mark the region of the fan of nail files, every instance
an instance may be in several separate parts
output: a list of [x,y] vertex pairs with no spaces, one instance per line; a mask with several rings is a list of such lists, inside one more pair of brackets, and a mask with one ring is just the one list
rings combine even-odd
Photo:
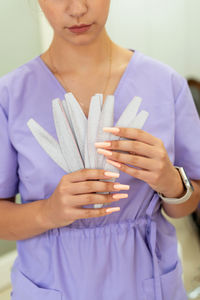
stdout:
[[[103,169],[109,171],[119,173],[119,170],[115,167],[107,162],[105,156],[97,152],[97,148],[94,146],[95,142],[102,142],[112,140],[127,140],[123,137],[116,136],[111,133],[103,131],[103,127],[114,127],[114,95],[108,95],[103,104],[103,94],[95,94],[91,99],[89,109],[88,120],[86,117],[80,105],[72,93],[70,92],[65,94],[65,99],[61,100],[58,98],[52,100],[52,112],[58,140],[53,137],[32,118],[27,123],[28,126],[36,140],[47,154],[53,159],[55,163],[68,173],[76,171],[85,168]],[[117,127],[125,127],[142,129],[145,122],[148,117],[148,112],[143,110],[137,114],[139,108],[142,101],[141,97],[134,97],[128,104],[115,125]],[[105,204],[94,204],[94,208],[100,208]],[[116,178],[101,181],[107,181],[114,182]],[[106,194],[110,192],[102,192],[102,194]],[[118,151],[122,153],[124,151]]]

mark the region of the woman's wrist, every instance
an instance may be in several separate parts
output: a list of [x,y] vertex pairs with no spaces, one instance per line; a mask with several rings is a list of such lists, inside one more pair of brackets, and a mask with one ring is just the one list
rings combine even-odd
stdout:
[[47,215],[47,205],[48,199],[49,198],[40,200],[40,214],[38,216],[38,221],[41,227],[46,231],[51,230],[49,229],[54,229],[55,227],[50,221]]
[[181,176],[179,172],[175,167],[174,169],[175,171],[174,175],[175,174],[170,185],[170,186],[166,192],[162,193],[163,196],[167,198],[180,198],[184,196],[186,192],[186,190],[182,180]]

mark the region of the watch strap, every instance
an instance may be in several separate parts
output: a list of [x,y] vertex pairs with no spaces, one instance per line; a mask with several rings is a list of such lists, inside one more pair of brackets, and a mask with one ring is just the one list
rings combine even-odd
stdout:
[[174,166],[179,172],[180,175],[186,190],[185,194],[180,198],[169,198],[165,197],[160,193],[158,192],[159,197],[165,202],[171,204],[180,204],[186,202],[190,197],[194,189],[192,185],[183,168],[182,167]]

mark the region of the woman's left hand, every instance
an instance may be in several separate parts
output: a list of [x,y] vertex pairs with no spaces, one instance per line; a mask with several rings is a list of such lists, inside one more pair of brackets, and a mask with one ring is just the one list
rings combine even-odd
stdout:
[[[155,137],[147,132],[140,129],[116,127],[120,129],[120,131],[115,133],[107,128],[103,131],[110,132],[115,135],[129,139],[130,140],[117,140],[103,141],[110,143],[110,146],[105,147],[100,143],[95,143],[95,147],[100,147],[105,149],[97,149],[98,153],[105,155],[108,159],[107,162],[112,164],[120,170],[138,179],[145,181],[154,190],[161,193],[167,197],[175,197],[180,194],[181,190],[177,190],[178,187],[183,187],[180,176],[178,172],[169,159],[167,152],[161,139]],[[120,153],[113,150],[120,150],[128,153]],[[128,166],[127,164],[134,166],[132,167]],[[117,167],[116,163],[120,164]],[[103,153],[102,151],[109,151]]]

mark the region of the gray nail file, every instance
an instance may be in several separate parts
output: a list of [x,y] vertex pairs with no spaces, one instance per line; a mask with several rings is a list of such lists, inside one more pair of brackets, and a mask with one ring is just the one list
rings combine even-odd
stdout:
[[52,101],[52,105],[54,121],[58,138],[63,156],[65,160],[66,161],[70,161],[70,172],[71,172],[84,168],[84,166],[80,153],[73,135],[67,119],[63,108],[61,100],[57,98]]
[[69,167],[67,164],[67,163],[63,157],[61,149],[59,143],[44,129],[33,119],[31,117],[27,123],[28,126],[37,141],[50,157],[65,171],[68,172],[69,168]]
[[82,158],[84,165],[84,143],[86,135],[86,132],[87,120],[79,104],[71,92],[65,94],[65,100],[61,103],[63,103],[63,106],[66,110],[67,119],[68,119],[74,136]]
[[87,128],[87,136],[85,142],[85,167],[88,168],[97,168],[97,150],[94,144],[96,142],[96,138],[98,130],[98,126],[101,113],[102,106],[103,100],[103,95],[101,94],[97,94],[91,98],[90,106],[89,110]]
[[[96,142],[102,142],[106,140],[110,140],[111,138],[111,133],[105,132],[103,130],[104,127],[112,127],[113,125],[114,97],[113,95],[108,95],[105,100],[100,117],[99,121],[97,134],[96,138]],[[105,163],[106,159],[104,155],[100,154],[98,154],[97,159],[97,168],[102,168],[102,167]]]
[[[110,140],[111,138],[111,134],[107,132],[104,132],[103,129],[105,127],[112,127],[113,125],[114,111],[114,96],[109,94],[106,98],[102,108],[101,114],[99,119],[96,137],[95,142],[102,142],[106,140]],[[107,158],[103,155],[98,153],[96,148],[97,161],[96,159],[96,168],[99,169],[103,169]],[[111,179],[103,180],[99,180],[102,181],[113,182],[117,179],[113,178],[109,178]],[[103,206],[103,204],[94,204],[94,208],[99,208]],[[111,165],[108,165],[106,169],[107,171],[111,171],[113,169]],[[99,192],[99,194],[109,194],[109,192]]]

